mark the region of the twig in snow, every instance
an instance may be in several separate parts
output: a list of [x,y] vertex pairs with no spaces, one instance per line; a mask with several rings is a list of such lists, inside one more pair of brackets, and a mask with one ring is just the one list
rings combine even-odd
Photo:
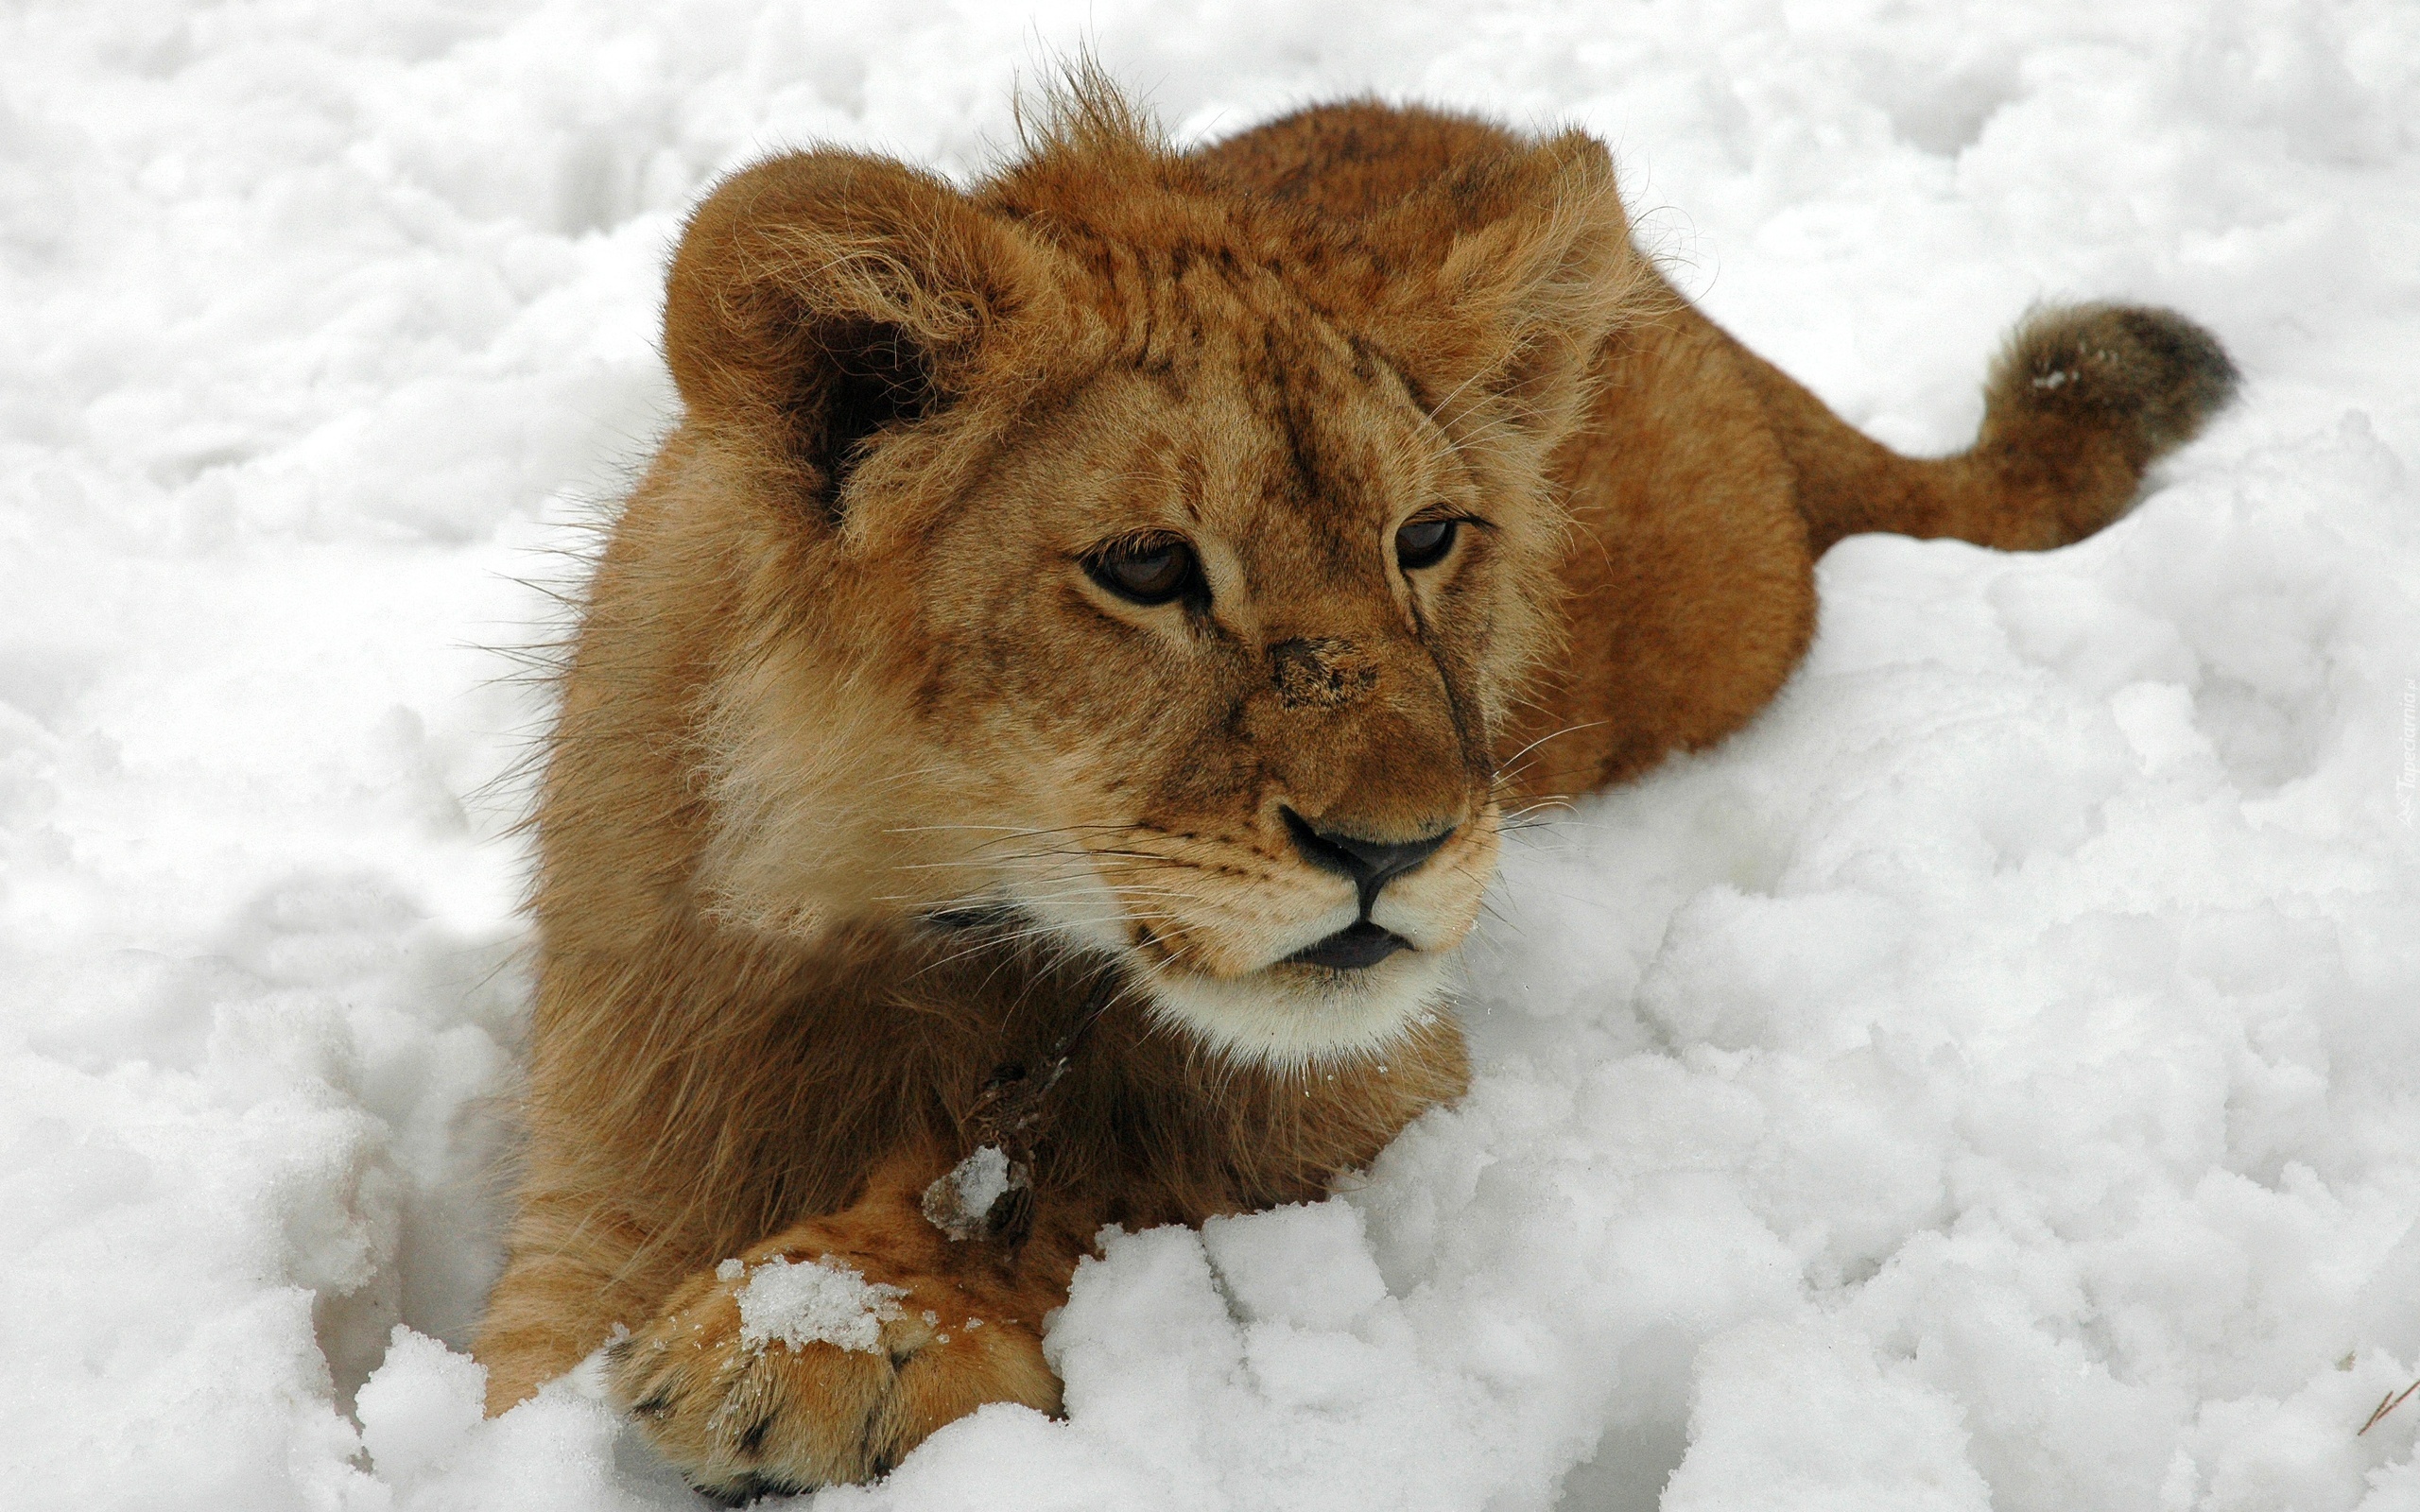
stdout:
[[2364,1435],[2378,1421],[2420,1389],[2420,1381],[2415,1381],[2411,1385],[2407,1386],[2400,1394],[2389,1391],[2357,1434],[2357,1437]]

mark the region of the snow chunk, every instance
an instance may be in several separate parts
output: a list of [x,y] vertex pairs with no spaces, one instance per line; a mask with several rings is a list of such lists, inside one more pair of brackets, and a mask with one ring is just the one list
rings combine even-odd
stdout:
[[1702,1352],[1690,1449],[1661,1499],[1667,1512],[1710,1509],[1891,1509],[1894,1512],[1983,1512],[1992,1504],[1991,1492],[1967,1458],[1967,1439],[1957,1402],[1920,1381],[1912,1367],[1882,1368],[1866,1340],[1825,1323],[1758,1320],[1708,1342]]
[[994,1233],[993,1214],[998,1203],[1011,1192],[1029,1185],[1029,1175],[996,1145],[982,1144],[928,1186],[920,1204],[925,1218],[953,1241],[965,1241]]
[[950,1177],[962,1210],[970,1214],[987,1214],[1010,1187],[1010,1165],[1005,1152],[996,1146],[988,1144],[978,1148],[952,1170]]
[[387,1357],[359,1391],[356,1409],[362,1427],[363,1445],[381,1476],[401,1483],[434,1474],[458,1457],[482,1420],[486,1376],[484,1368],[466,1355],[454,1353],[444,1344],[399,1324],[393,1329]]
[[874,1352],[880,1349],[880,1326],[902,1315],[898,1301],[908,1294],[904,1287],[872,1281],[827,1255],[815,1262],[795,1263],[778,1258],[751,1268],[732,1260],[717,1267],[717,1278],[736,1280],[734,1266],[750,1276],[738,1296],[742,1343],[758,1349],[779,1340],[794,1349],[815,1342],[830,1343],[850,1350]]
[[1363,1213],[1345,1202],[1291,1205],[1261,1213],[1211,1219],[1201,1227],[1202,1242],[1223,1289],[1245,1321],[1281,1321],[1305,1329],[1332,1332],[1348,1330],[1387,1299],[1386,1284],[1372,1255]]

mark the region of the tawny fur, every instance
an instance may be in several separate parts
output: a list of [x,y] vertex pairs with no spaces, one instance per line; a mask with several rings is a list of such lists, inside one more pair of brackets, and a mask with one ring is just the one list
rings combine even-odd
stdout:
[[[628,1327],[611,1379],[660,1448],[702,1487],[727,1497],[876,1476],[936,1427],[989,1400],[1057,1407],[1039,1329],[1102,1226],[1174,1223],[1317,1196],[1466,1081],[1460,1032],[1428,1005],[1489,880],[1507,807],[1612,783],[1732,731],[1770,701],[1812,634],[1814,557],[1845,533],[1883,529],[2032,550],[2078,540],[2123,511],[2152,460],[2191,436],[2234,383],[2218,345],[2173,314],[2104,305],[2048,312],[2023,326],[1992,376],[1981,438],[1960,457],[1910,461],[1872,443],[1690,308],[1634,249],[1603,147],[1577,132],[1533,140],[1470,118],[1365,103],[1313,109],[1187,155],[1169,150],[1110,92],[1078,89],[1025,157],[967,193],[889,161],[831,150],[779,158],[726,180],[693,217],[669,278],[665,348],[685,406],[599,560],[566,677],[540,807],[539,961],[521,1204],[477,1349],[501,1411]],[[1078,1037],[1037,1155],[1030,1240],[949,1242],[918,1212],[917,1195],[967,1150],[966,1116],[997,1068],[1046,1060],[1106,982],[1108,1005]],[[911,1294],[879,1353],[742,1344],[725,1257],[831,1257]],[[1391,843],[1451,833],[1367,916],[1417,947],[1359,973],[1287,963],[1357,907],[1350,885],[1303,860],[1289,822]],[[1087,582],[1083,553],[1143,529],[1191,540],[1205,576],[1199,602],[1137,609]],[[1445,514],[1466,522],[1440,566],[1398,571],[1394,531]]]

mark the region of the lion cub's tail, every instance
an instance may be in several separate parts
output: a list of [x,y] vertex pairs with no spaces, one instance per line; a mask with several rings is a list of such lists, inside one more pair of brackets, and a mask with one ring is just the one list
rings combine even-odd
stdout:
[[2238,372],[2214,335],[2181,316],[2164,309],[2096,303],[2037,310],[2016,327],[1987,378],[1985,417],[1976,445],[1961,455],[1934,460],[1904,458],[1852,429],[1780,370],[1749,353],[1746,368],[1796,473],[1798,501],[1817,553],[1843,536],[1868,531],[1962,539],[1999,549],[2046,549],[2080,540],[2116,519],[2135,498],[2147,467],[2193,437],[2236,390]]

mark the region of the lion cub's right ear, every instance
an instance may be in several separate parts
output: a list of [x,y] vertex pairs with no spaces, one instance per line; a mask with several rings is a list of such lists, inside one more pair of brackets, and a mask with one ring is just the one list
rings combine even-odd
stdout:
[[717,430],[739,429],[752,451],[791,475],[785,479],[837,524],[850,476],[879,441],[949,407],[977,382],[997,331],[1047,287],[1034,245],[1013,228],[987,215],[946,183],[890,161],[847,152],[814,152],[777,157],[725,180],[691,217],[669,271],[665,324],[666,360],[693,422]]

